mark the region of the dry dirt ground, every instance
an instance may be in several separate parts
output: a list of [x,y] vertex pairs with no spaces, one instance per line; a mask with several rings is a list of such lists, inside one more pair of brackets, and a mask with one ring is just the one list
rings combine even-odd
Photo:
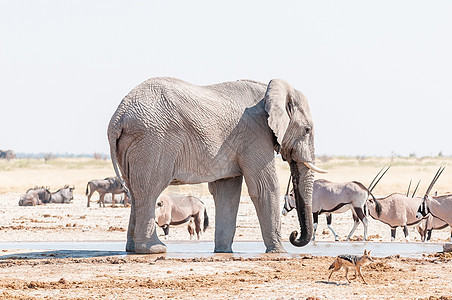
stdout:
[[[360,279],[347,283],[342,270],[333,274],[331,282],[327,282],[328,269],[334,258],[304,255],[301,248],[298,256],[269,255],[263,254],[245,258],[235,255],[214,255],[210,257],[178,258],[167,259],[165,255],[117,255],[105,256],[81,258],[59,258],[55,251],[38,251],[36,255],[29,255],[30,251],[22,250],[3,250],[0,259],[0,297],[7,299],[53,299],[62,298],[85,299],[146,299],[150,298],[209,299],[305,299],[310,297],[321,299],[365,298],[374,299],[452,299],[452,255],[434,255],[420,259],[397,257],[378,257],[362,270],[369,284],[365,286]],[[19,194],[9,193],[0,196],[0,241],[96,241],[100,240],[125,241],[129,208],[119,207],[100,208],[93,202],[91,208],[86,208],[86,197],[77,194],[73,204],[56,204],[34,207],[17,207]],[[261,240],[259,228],[253,206],[248,197],[243,197],[239,211],[236,240]],[[390,241],[389,227],[372,219],[369,230],[372,241]],[[348,213],[334,215],[334,227],[343,241],[351,227],[352,219]],[[206,196],[202,198],[207,206],[211,221],[211,225],[204,234],[203,240],[213,240],[214,228],[214,211],[213,200]],[[288,233],[297,228],[296,214],[294,212],[281,220],[285,241]],[[170,240],[189,240],[189,235],[184,226],[170,229]],[[334,240],[322,217],[318,231],[318,240]],[[446,242],[450,231],[442,230],[433,232],[434,242]],[[355,239],[359,239],[362,234],[362,226],[358,226]],[[419,240],[415,228],[410,228],[411,235]],[[398,241],[403,241],[402,233],[398,232]]]
[[[363,269],[363,274],[369,284],[365,286],[359,277],[348,284],[342,270],[333,274],[331,282],[327,282],[329,267],[335,257],[305,255],[301,247],[297,255],[288,256],[259,254],[254,256],[226,255],[196,256],[189,258],[170,258],[165,255],[118,255],[113,252],[83,257],[76,256],[60,257],[58,251],[15,249],[1,246],[10,241],[119,241],[125,241],[130,208],[118,207],[99,208],[95,202],[87,209],[84,192],[85,178],[76,180],[76,192],[74,202],[70,204],[56,204],[34,207],[21,207],[17,205],[21,193],[13,186],[25,176],[18,171],[0,172],[0,182],[7,182],[0,194],[0,293],[1,299],[147,299],[151,298],[202,299],[437,299],[452,299],[452,255],[447,253],[432,253],[420,258],[407,258],[398,256],[378,257]],[[245,194],[241,201],[237,223],[236,241],[261,241],[260,229],[253,205]],[[393,172],[395,180],[388,179],[380,188],[378,194],[388,194],[400,186],[406,188],[408,178],[414,173],[422,175],[427,186],[438,165],[428,165],[406,170],[394,168]],[[203,235],[203,240],[213,241],[215,221],[214,201],[203,187],[193,186],[187,189],[175,188],[169,189],[167,193],[192,194],[201,198],[206,205],[210,219],[210,226]],[[379,167],[371,166],[345,167],[335,164],[329,166],[331,180],[356,179],[356,170],[360,170],[359,177],[367,185]],[[390,242],[390,230],[388,226],[370,219],[369,232],[371,243]],[[333,227],[344,241],[352,225],[351,212],[333,215]],[[290,232],[298,228],[296,213],[292,212],[281,220],[283,237],[286,242]],[[332,241],[333,237],[326,225],[324,216],[318,219],[317,241]],[[170,228],[170,240],[188,240],[189,236],[185,227]],[[52,191],[58,188],[57,184],[74,183],[66,181],[72,174],[70,169],[62,172],[51,169],[61,182],[50,183]],[[450,228],[433,232],[433,243],[443,243],[449,240]],[[445,174],[442,182],[438,182],[438,189],[445,192],[452,180],[452,176]],[[106,173],[101,168],[89,177],[102,178],[111,175],[109,167]],[[354,241],[362,238],[363,228],[361,224],[355,232]],[[415,228],[410,228],[410,234],[415,242],[420,240]],[[400,228],[397,232],[397,241],[405,242]],[[26,182],[32,186],[47,183],[37,180]]]

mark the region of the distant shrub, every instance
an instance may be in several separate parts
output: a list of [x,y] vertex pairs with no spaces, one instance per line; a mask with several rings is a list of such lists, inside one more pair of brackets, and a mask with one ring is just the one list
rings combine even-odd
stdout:
[[50,160],[55,159],[55,157],[53,153],[45,153],[43,157],[45,162],[49,161]]

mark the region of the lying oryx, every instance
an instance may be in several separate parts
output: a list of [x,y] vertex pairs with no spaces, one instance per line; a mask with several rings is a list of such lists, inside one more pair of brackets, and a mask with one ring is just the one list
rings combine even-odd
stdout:
[[[366,204],[370,196],[375,201],[377,201],[369,190],[362,184],[356,181],[341,183],[336,183],[321,179],[314,181],[312,200],[312,208],[314,224],[313,240],[315,240],[315,235],[318,224],[318,214],[327,213],[327,224],[334,236],[336,241],[340,240],[331,226],[332,218],[332,213],[342,213],[351,209],[354,221],[354,225],[347,238],[349,241],[360,221],[364,224],[364,235],[363,240],[367,240],[367,230],[368,223],[366,209]],[[285,197],[285,202],[282,214],[285,215],[291,210],[296,207],[294,195],[291,193]]]
[[[434,217],[430,214],[428,214],[426,218],[425,218],[418,224],[416,228],[421,236],[421,239],[423,242],[432,240],[431,239],[432,231],[435,230],[440,230],[445,228],[449,226],[450,225],[441,220],[435,217]],[[451,239],[452,237],[452,230],[451,232]]]
[[44,203],[70,203],[73,199],[73,191],[76,187],[69,187],[69,185],[65,185],[64,187],[51,194],[51,195],[50,199],[46,202]]
[[[427,191],[424,196],[420,205],[418,206],[417,215],[416,215],[419,219],[425,217],[429,214],[443,221],[448,224],[452,229],[452,194],[442,196],[432,197],[429,194],[434,184],[438,179],[444,170],[444,167],[439,169]],[[451,232],[450,242],[452,242],[452,234]]]
[[[92,180],[87,183],[86,192],[87,197],[88,195],[87,203],[87,207],[90,207],[90,199],[93,193],[96,191],[99,193],[99,206],[105,207],[104,198],[106,193],[111,193],[113,198],[115,194],[127,192],[127,190],[122,184],[118,177],[108,177],[104,179],[96,179]],[[113,207],[115,204],[113,201]]]
[[[158,226],[162,228],[167,239],[169,232],[169,225],[181,225],[188,222],[188,230],[190,235],[190,239],[193,239],[196,230],[198,240],[200,239],[203,231],[205,231],[209,224],[208,216],[203,202],[197,198],[192,196],[182,197],[172,197],[168,195],[161,195],[158,200],[155,212],[155,219]],[[203,224],[203,230],[200,229]]]
[[[130,200],[128,197],[126,192],[124,192],[120,194],[115,194],[114,198],[115,202],[115,204],[122,204],[125,206],[129,206],[129,204],[128,204]],[[112,203],[112,195],[110,194],[106,194],[104,198],[104,203]]]
[[19,203],[19,206],[32,206],[41,205],[48,201],[49,201],[50,197],[51,197],[51,193],[47,187],[36,187],[32,189],[29,189],[24,195],[20,197]]

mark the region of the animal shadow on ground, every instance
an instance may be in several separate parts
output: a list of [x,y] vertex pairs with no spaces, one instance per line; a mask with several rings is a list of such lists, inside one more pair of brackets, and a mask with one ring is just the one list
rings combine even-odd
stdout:
[[320,281],[316,281],[316,283],[321,283],[331,285],[342,286],[346,286],[350,284],[346,282],[338,282],[330,281],[322,280]]
[[116,251],[84,250],[51,250],[47,251],[42,251],[23,253],[10,254],[0,255],[0,264],[10,261],[18,260],[35,259],[75,258],[90,258],[99,257],[122,256],[126,256],[128,253],[124,251]]

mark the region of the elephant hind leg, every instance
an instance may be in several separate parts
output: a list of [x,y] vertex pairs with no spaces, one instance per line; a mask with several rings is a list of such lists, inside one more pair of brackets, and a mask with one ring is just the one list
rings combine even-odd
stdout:
[[215,216],[215,247],[214,252],[219,253],[232,253],[232,244],[236,229],[236,220],[240,199],[243,177],[238,177],[218,180],[214,182],[209,183],[209,190],[214,198],[216,211]]
[[130,175],[129,182],[132,195],[132,203],[131,214],[127,236],[127,249],[133,249],[137,253],[149,254],[166,252],[166,246],[158,238],[155,219],[155,209],[157,198],[170,183],[172,179],[172,169],[168,167],[164,168],[158,165],[154,165],[154,161],[167,161],[163,158],[159,159],[151,158],[141,155],[139,159],[130,164]]

